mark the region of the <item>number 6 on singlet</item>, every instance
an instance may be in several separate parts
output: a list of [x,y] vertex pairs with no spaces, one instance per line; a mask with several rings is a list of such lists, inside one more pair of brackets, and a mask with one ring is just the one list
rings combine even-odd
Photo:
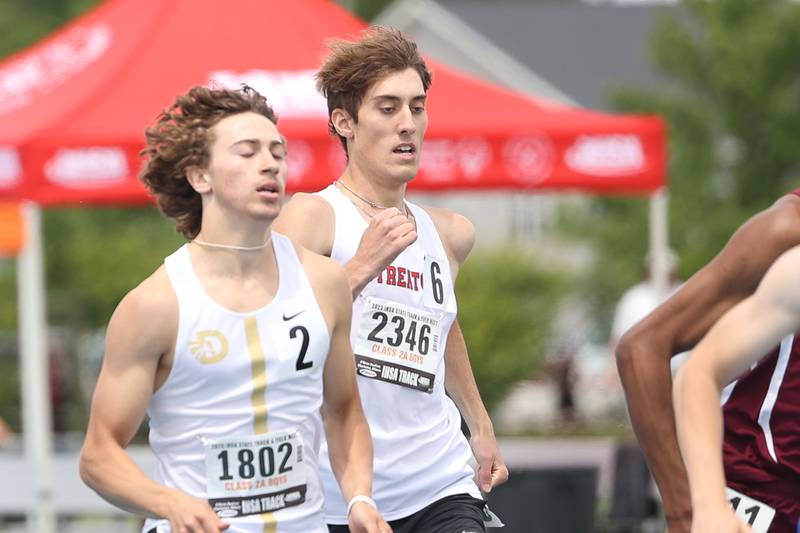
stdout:
[[433,309],[440,309],[444,308],[447,294],[446,289],[450,280],[445,277],[449,277],[449,272],[445,270],[446,260],[428,255],[426,255],[425,260],[424,285],[423,300],[426,307]]

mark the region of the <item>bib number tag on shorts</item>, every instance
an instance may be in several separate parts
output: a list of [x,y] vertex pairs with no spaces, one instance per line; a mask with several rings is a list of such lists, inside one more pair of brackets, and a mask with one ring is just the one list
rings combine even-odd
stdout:
[[429,393],[433,391],[437,366],[442,358],[441,333],[441,321],[439,317],[415,308],[373,297],[367,297],[362,308],[358,332],[354,348],[357,373],[362,376]]
[[277,511],[281,509],[302,504],[305,500],[307,489],[302,440],[297,428],[250,436],[215,439],[209,439],[204,443],[206,468],[208,501],[220,518],[231,518]]
[[745,522],[753,529],[754,533],[766,533],[775,515],[775,509],[759,501],[749,497],[731,488],[726,488],[726,494],[736,515]]

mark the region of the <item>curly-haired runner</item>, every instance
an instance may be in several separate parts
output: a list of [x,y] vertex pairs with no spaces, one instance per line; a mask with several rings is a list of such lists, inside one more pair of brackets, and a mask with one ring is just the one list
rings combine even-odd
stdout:
[[[474,244],[474,229],[468,220],[446,209],[421,208],[405,200],[406,187],[418,171],[423,140],[428,120],[425,102],[432,77],[415,44],[397,30],[372,27],[358,42],[336,41],[317,76],[318,87],[328,100],[329,130],[339,138],[349,161],[336,183],[314,195],[294,195],[276,225],[313,251],[329,256],[345,266],[354,300],[351,339],[356,357],[359,388],[375,445],[374,492],[378,508],[397,532],[484,532],[484,503],[479,488],[487,491],[506,480],[508,472],[496,445],[492,425],[476,387],[463,337],[456,318],[455,277]],[[332,532],[347,531],[348,497],[337,489],[328,460],[330,446],[320,459],[326,495],[326,516]],[[469,441],[461,434],[461,412],[471,432]],[[477,480],[471,465],[473,455],[478,464]]]
[[[324,532],[323,495],[316,457],[324,425],[334,470],[344,495],[355,501],[350,518],[351,529],[374,533],[391,531],[374,507],[365,503],[371,494],[372,452],[369,431],[360,404],[349,340],[350,321],[349,288],[343,272],[334,262],[295,246],[288,238],[270,230],[280,210],[286,177],[286,143],[276,127],[276,117],[262,96],[248,88],[238,91],[195,88],[177,99],[147,132],[146,163],[141,178],[190,242],[165,259],[164,265],[128,294],[117,307],[108,327],[106,354],[96,389],[80,466],[82,479],[111,503],[146,517],[145,532]],[[150,420],[149,440],[158,463],[153,479],[148,478],[123,451],[147,413]]]
[[211,155],[211,146],[215,140],[213,127],[224,117],[245,113],[255,113],[277,125],[277,117],[264,98],[252,88],[245,86],[241,91],[219,90],[197,87],[178,97],[174,103],[160,115],[156,124],[145,131],[146,145],[141,154],[147,162],[141,171],[140,179],[155,196],[162,213],[176,221],[176,229],[188,239],[194,239],[200,231],[203,208],[202,196],[187,179],[187,171],[191,168],[207,168]]

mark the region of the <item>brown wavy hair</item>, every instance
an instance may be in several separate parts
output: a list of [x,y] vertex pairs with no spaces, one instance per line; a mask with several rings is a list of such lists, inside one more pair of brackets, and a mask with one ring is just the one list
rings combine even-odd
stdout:
[[432,75],[419,53],[416,43],[397,29],[381,26],[373,26],[364,31],[358,41],[332,40],[327,43],[330,53],[316,75],[317,88],[327,100],[329,121],[328,128],[331,135],[337,135],[347,154],[346,139],[337,133],[330,119],[333,111],[338,108],[344,109],[357,123],[357,113],[364,96],[372,85],[390,73],[412,68],[419,74],[426,93],[432,83]]
[[210,148],[213,141],[212,128],[221,120],[229,116],[247,112],[258,113],[277,125],[277,117],[265,98],[252,88],[244,85],[240,90],[201,87],[197,86],[177,98],[173,104],[159,115],[155,124],[146,130],[146,147],[139,153],[147,160],[138,177],[156,198],[159,208],[167,216],[176,220],[176,230],[191,240],[199,233],[201,226],[202,208],[201,196],[192,187],[186,178],[187,169],[194,166],[207,169],[210,157]]

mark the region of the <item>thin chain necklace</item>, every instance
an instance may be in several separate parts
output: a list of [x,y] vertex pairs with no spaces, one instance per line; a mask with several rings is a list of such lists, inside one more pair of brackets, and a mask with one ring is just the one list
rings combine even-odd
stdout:
[[[340,185],[352,194],[357,198],[371,207],[378,210],[383,210],[387,209],[392,206],[385,206],[372,201],[362,196],[346,185],[340,178],[335,181],[335,183]],[[406,203],[404,201],[404,208],[406,216],[409,217],[410,213],[409,209]]]
[[199,239],[194,239],[192,242],[205,247],[236,251],[256,251],[261,250],[268,246],[272,240],[272,236],[270,235],[263,244],[254,246],[246,246],[230,245],[207,242]]

